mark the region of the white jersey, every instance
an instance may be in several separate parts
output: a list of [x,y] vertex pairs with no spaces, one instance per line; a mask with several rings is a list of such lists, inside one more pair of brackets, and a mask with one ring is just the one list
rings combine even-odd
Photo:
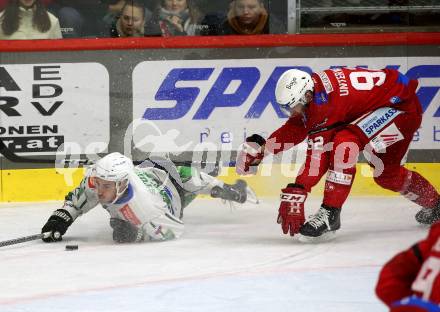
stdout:
[[[114,204],[102,204],[103,208],[107,210],[112,218],[117,218],[130,222],[143,232],[143,240],[166,240],[179,237],[183,233],[184,227],[182,219],[184,194],[193,194],[208,193],[214,185],[219,185],[220,181],[203,173],[197,174],[186,181],[175,181],[166,171],[156,168],[149,167],[145,168],[136,167],[129,179],[129,184],[126,192]],[[74,220],[79,216],[97,206],[99,201],[91,175],[91,170],[89,170],[78,187],[67,195],[63,208],[71,214]]]

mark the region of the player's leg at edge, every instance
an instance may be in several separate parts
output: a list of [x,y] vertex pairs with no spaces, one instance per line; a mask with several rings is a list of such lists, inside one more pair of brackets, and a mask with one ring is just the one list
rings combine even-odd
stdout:
[[194,168],[179,166],[178,169],[184,184],[184,188],[189,191],[192,191],[198,194],[208,194],[214,198],[219,198],[226,201],[239,203],[242,204],[246,202],[257,204],[260,203],[255,193],[250,186],[248,186],[247,182],[241,179],[236,180],[234,184],[228,184],[210,175],[203,172],[200,172]]
[[417,172],[407,170],[406,175],[406,183],[404,183],[404,187],[399,191],[404,197],[422,207],[415,215],[415,218],[418,223],[424,225],[431,225],[440,219],[440,196],[432,184]]

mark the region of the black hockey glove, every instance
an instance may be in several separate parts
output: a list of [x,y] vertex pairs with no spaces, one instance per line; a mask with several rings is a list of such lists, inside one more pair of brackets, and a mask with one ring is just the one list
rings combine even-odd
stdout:
[[121,219],[115,218],[110,218],[110,225],[113,229],[113,241],[120,243],[127,243],[140,241],[142,238],[142,230],[140,230],[134,225],[127,221]]
[[67,210],[63,209],[56,209],[53,213],[49,218],[45,225],[43,227],[41,232],[44,233],[50,232],[50,235],[42,238],[43,242],[53,242],[62,240],[62,235],[64,235],[68,228],[73,222],[73,218]]

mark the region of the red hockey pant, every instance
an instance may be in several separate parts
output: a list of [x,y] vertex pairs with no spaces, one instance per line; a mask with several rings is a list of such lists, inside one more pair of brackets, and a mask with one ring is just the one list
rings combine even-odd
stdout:
[[387,147],[379,153],[371,149],[370,139],[355,125],[350,125],[342,129],[330,134],[323,133],[320,139],[315,135],[312,141],[322,141],[330,143],[321,150],[308,149],[306,161],[295,183],[303,185],[308,192],[319,182],[323,175],[327,173],[324,193],[323,204],[332,207],[340,208],[348,197],[356,172],[356,164],[360,152],[367,149],[370,153],[369,163],[374,169],[374,179],[377,184],[386,189],[400,193],[409,199],[423,207],[432,208],[437,204],[440,198],[438,193],[428,181],[419,174],[403,167],[404,159],[415,132],[419,128],[422,116],[415,113],[401,113],[388,125],[377,134],[378,135],[394,123],[403,138]]

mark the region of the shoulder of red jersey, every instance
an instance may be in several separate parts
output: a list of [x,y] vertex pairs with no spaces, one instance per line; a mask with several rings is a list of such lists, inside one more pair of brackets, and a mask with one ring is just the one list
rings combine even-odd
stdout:
[[336,94],[341,97],[349,95],[348,87],[349,89],[348,76],[350,70],[345,68],[334,68],[314,73],[312,76],[313,81],[315,85],[314,94],[314,99],[315,103],[319,105],[328,103],[328,99],[331,94],[336,91]]
[[325,71],[317,72],[312,74],[312,78],[314,85],[314,103],[318,105],[320,105],[327,104],[329,100],[328,99],[329,94],[333,92],[334,88],[328,74],[329,69]]
[[317,72],[312,75],[312,79],[315,85],[315,91],[317,90],[320,92],[324,91],[328,94],[332,93],[334,90],[334,88],[330,79],[329,75],[331,72],[331,70],[325,70],[323,71]]
[[435,237],[439,237],[440,239],[440,221],[438,221],[432,225],[429,232],[429,236],[433,238]]
[[437,222],[433,224],[429,230],[429,234],[428,234],[426,239],[419,241],[417,245],[419,249],[424,255],[424,257],[427,257],[428,253],[430,253],[432,248],[436,248],[435,249],[436,252],[440,252],[440,222]]

